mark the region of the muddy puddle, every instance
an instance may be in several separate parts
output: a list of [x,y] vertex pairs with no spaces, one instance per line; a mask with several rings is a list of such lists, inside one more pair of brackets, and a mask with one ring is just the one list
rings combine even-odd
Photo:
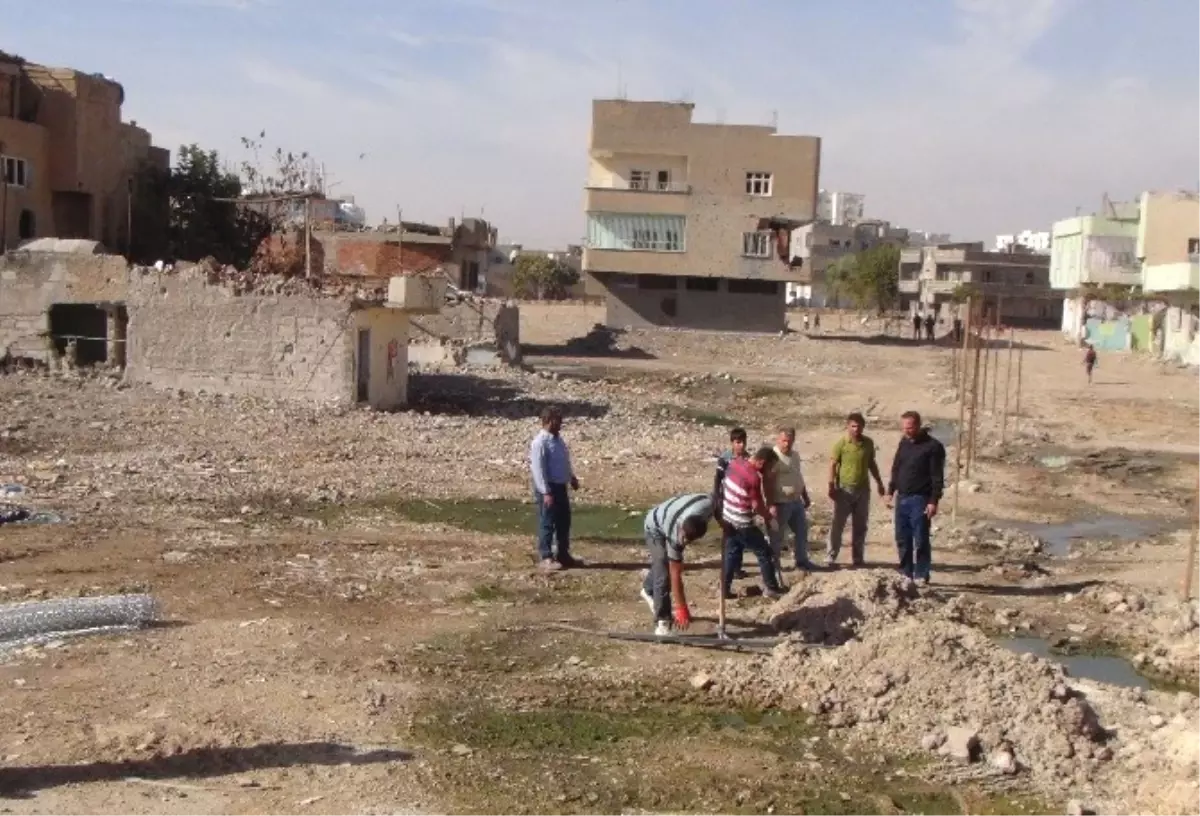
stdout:
[[1158,520],[1133,518],[1112,514],[1104,514],[1093,517],[1057,523],[1044,523],[1017,521],[999,521],[994,524],[1025,532],[1043,541],[1043,554],[1053,557],[1066,557],[1070,552],[1073,542],[1087,540],[1099,540],[1124,542],[1137,540],[1163,532],[1167,529],[1167,524]]
[[1131,664],[1122,658],[1108,655],[1073,655],[1054,652],[1047,640],[1035,637],[1016,637],[1012,638],[997,638],[997,644],[1018,654],[1031,654],[1061,664],[1072,678],[1091,680],[1123,687],[1146,689],[1152,688],[1149,680],[1137,672]]

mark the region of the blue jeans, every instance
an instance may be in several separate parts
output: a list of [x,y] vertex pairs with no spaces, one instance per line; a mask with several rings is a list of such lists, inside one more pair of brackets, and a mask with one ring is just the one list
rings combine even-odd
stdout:
[[796,566],[811,566],[808,548],[808,539],[806,509],[801,501],[776,504],[777,518],[770,528],[770,544],[776,556],[781,556],[788,530],[793,533],[795,545],[794,557]]
[[[543,560],[556,558],[560,560],[569,555],[570,540],[571,512],[570,501],[566,484],[551,484],[547,486],[552,499],[552,504],[548,509],[544,503],[544,494],[535,489],[534,494],[538,528],[537,548],[539,558]],[[557,541],[557,554],[553,549],[552,544]]]
[[655,621],[670,621],[672,617],[672,605],[666,540],[655,534],[647,533],[645,538],[650,560],[650,568],[643,583],[643,590],[653,598]]
[[752,525],[745,528],[729,528],[723,567],[723,587],[726,592],[730,590],[733,576],[741,567],[744,550],[749,549],[755,552],[764,584],[768,589],[779,590],[769,544],[759,528]]
[[928,496],[912,495],[897,495],[895,507],[895,536],[899,559],[899,569],[907,577],[919,580],[929,578],[931,569],[931,553],[930,520],[925,514],[925,509],[930,500]]

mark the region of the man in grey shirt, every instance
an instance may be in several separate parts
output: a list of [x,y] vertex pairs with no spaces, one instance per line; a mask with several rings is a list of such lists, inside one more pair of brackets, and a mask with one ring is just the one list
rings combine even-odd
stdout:
[[571,507],[568,489],[577,490],[580,484],[574,474],[568,448],[560,434],[563,418],[560,408],[551,406],[544,410],[541,417],[542,428],[532,441],[530,449],[530,464],[538,524],[537,547],[540,570],[554,571],[583,565],[570,552]]

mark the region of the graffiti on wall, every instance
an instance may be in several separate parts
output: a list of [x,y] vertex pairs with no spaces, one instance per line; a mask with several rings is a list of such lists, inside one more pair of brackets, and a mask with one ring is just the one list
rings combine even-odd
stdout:
[[1104,321],[1094,318],[1089,318],[1086,324],[1086,341],[1098,350],[1117,351],[1124,351],[1129,348],[1130,326],[1127,318],[1110,321]]
[[395,363],[399,355],[399,346],[397,341],[394,339],[388,342],[386,361],[386,380],[391,381],[395,380]]

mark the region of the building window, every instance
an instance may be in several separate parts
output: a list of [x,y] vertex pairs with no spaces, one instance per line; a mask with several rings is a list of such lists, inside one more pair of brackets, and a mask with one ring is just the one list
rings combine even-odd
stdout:
[[673,215],[630,215],[614,213],[588,213],[588,247],[592,249],[630,251],[682,252],[686,250],[685,239],[686,217]]
[[732,294],[750,294],[777,295],[779,291],[777,282],[752,279],[728,279],[728,292]]
[[20,212],[18,224],[18,234],[20,240],[28,240],[36,237],[36,223],[34,211],[28,209],[24,209]]
[[671,183],[670,172],[667,170],[659,170],[657,173],[656,189],[660,191],[667,191],[671,189]]
[[1025,273],[1025,285],[1033,285],[1035,282],[1035,274],[1032,270]]
[[746,175],[746,194],[754,196],[772,196],[772,174],[765,172],[759,172],[748,172]]
[[982,282],[986,283],[990,283],[992,280],[992,270],[984,270],[982,273]]
[[743,242],[742,253],[746,257],[767,258],[771,256],[771,232],[757,231],[743,233],[742,238]]
[[647,190],[651,189],[651,172],[644,170],[639,170],[635,169],[630,171],[629,186],[630,190]]
[[668,291],[675,291],[678,287],[678,280],[676,276],[666,275],[656,275],[645,274],[637,276],[637,285],[639,290]]
[[29,185],[30,181],[30,169],[27,161],[16,157],[2,156],[4,182],[9,185],[14,186],[25,187]]
[[685,280],[685,288],[690,291],[694,291],[715,292],[719,291],[719,279],[706,277],[687,277]]
[[1187,252],[1190,260],[1196,260],[1197,256],[1200,255],[1200,238],[1189,238],[1187,242]]

